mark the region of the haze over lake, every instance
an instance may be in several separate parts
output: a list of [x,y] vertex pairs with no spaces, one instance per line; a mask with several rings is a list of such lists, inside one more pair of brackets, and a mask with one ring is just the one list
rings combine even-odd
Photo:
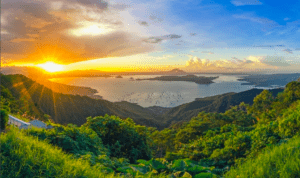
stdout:
[[[95,94],[102,96],[106,100],[114,102],[123,101],[127,101],[132,103],[136,103],[144,107],[154,106],[169,107],[173,107],[193,101],[197,98],[200,98],[232,92],[239,92],[248,90],[255,87],[252,85],[242,85],[243,82],[236,80],[242,76],[238,75],[211,75],[205,74],[196,76],[218,76],[220,77],[212,81],[216,82],[214,83],[206,85],[200,85],[193,82],[175,81],[153,81],[145,80],[137,81],[134,79],[151,78],[157,77],[161,75],[140,75],[132,76],[134,75],[122,76],[124,78],[118,78],[112,77],[108,78],[100,77],[94,77],[86,78],[82,77],[76,78],[59,78],[51,79],[52,82],[62,83],[64,84],[89,87],[97,90],[99,93]],[[130,79],[131,77],[135,80]]]

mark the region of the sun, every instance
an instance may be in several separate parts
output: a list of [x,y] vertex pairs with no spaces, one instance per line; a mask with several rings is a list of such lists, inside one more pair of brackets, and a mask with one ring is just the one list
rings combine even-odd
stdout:
[[61,65],[51,62],[45,62],[47,63],[39,64],[36,66],[40,67],[49,72],[56,72],[61,71],[65,68],[63,67],[65,66]]

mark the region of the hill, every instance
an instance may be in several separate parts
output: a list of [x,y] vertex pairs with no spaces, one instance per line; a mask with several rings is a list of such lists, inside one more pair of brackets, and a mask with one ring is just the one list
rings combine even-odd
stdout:
[[174,69],[173,69],[170,71],[164,72],[168,75],[183,75],[188,74],[186,72],[177,68],[176,68]]
[[[186,121],[188,121],[193,117],[197,116],[199,112],[205,111],[206,112],[217,112],[219,113],[224,112],[230,108],[232,106],[238,105],[242,102],[246,103],[247,104],[252,104],[255,97],[263,91],[262,89],[252,89],[250,90],[238,93],[228,93],[220,95],[212,96],[213,97],[200,98],[195,101],[178,106],[171,109],[163,114],[164,121],[168,127],[169,126],[177,122]],[[275,97],[278,93],[283,91],[283,89],[272,89],[274,90],[270,90],[273,94]]]
[[134,111],[130,109],[133,105],[127,102],[127,105],[121,104],[115,104],[111,102],[104,100],[99,100],[84,96],[63,94],[55,92],[48,88],[22,75],[1,75],[1,85],[10,90],[13,96],[17,99],[24,98],[27,102],[32,103],[31,106],[37,110],[40,110],[44,113],[50,115],[53,121],[57,123],[63,124],[67,124],[72,123],[77,125],[81,125],[85,123],[87,117],[92,116],[92,117],[107,114],[112,115],[116,115],[122,118],[130,117],[137,123],[141,125],[156,127],[160,128],[161,126],[155,119],[150,112],[147,113],[147,110],[140,109],[144,112],[139,113],[139,111]]
[[[197,116],[198,113],[203,111],[210,112],[224,112],[232,106],[238,105],[242,102],[248,104],[252,104],[253,98],[264,90],[258,89],[254,89],[239,93],[228,93],[220,95],[198,99],[195,101],[172,108],[154,107],[145,108],[135,104],[124,101],[115,103],[100,99],[95,99],[85,96],[73,95],[58,93],[51,89],[22,75],[2,75],[2,85],[6,88],[8,88],[17,99],[24,98],[29,102],[35,113],[40,113],[39,116],[43,115],[42,113],[48,114],[56,123],[65,124],[72,123],[77,125],[81,125],[85,123],[87,117],[91,116],[106,115],[104,114],[115,115],[124,118],[130,117],[138,124],[154,127],[162,129],[178,122],[188,121],[193,117]],[[276,89],[272,91],[275,96],[284,89]]]

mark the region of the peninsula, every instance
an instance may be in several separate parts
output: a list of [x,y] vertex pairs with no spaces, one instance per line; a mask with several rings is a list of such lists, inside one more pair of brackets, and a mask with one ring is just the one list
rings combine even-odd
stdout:
[[164,76],[152,78],[142,79],[135,79],[138,80],[152,80],[169,81],[183,81],[194,82],[198,84],[210,84],[215,82],[211,81],[219,77],[208,77],[200,76],[200,77],[193,75],[187,75],[185,76]]

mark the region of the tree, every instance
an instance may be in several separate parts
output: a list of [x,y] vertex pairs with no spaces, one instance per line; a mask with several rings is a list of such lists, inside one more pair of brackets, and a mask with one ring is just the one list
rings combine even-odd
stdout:
[[143,126],[136,126],[132,119],[128,118],[125,120],[120,119],[119,117],[106,115],[104,117],[100,116],[99,117],[91,118],[92,117],[87,118],[87,122],[84,126],[88,127],[96,132],[98,136],[102,139],[103,143],[106,147],[110,149],[111,157],[124,158],[128,158],[132,164],[139,159],[151,159],[152,156],[150,148],[148,144],[148,139],[150,139],[147,134],[140,132],[139,134],[139,130],[147,131],[146,129],[140,128]]
[[[271,110],[271,106],[274,101],[274,97],[273,97],[271,92],[268,91],[270,90],[265,90],[260,93],[260,94],[255,97],[253,101],[253,105],[250,107],[249,108],[248,112],[253,115],[253,116],[259,120],[263,119],[265,118],[260,118],[263,113],[267,113]],[[264,117],[266,117],[265,115]]]
[[6,128],[8,121],[9,117],[8,119],[8,111],[4,109],[1,109],[0,112],[0,129],[3,130]]

